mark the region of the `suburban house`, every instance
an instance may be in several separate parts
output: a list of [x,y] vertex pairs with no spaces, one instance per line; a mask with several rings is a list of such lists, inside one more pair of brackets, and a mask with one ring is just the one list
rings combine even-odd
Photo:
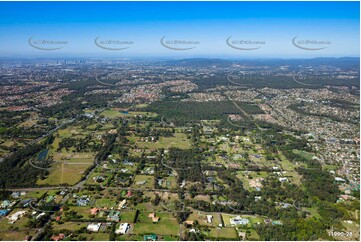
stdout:
[[6,208],[13,207],[11,206],[15,204],[15,202],[16,201],[12,202],[8,200],[5,200],[1,202],[0,207],[2,208]]
[[101,226],[101,223],[92,223],[87,226],[87,230],[91,232],[98,232]]
[[125,205],[127,201],[125,198],[124,200],[123,200],[119,203],[118,208],[119,210],[126,207]]
[[119,222],[120,218],[119,219],[120,213],[121,212],[117,211],[111,210],[107,217],[107,221],[108,220],[115,222]]
[[90,198],[88,197],[85,198],[83,197],[79,198],[77,201],[77,205],[80,206],[87,206],[90,200]]
[[64,239],[65,238],[65,234],[61,233],[58,235],[52,235],[51,240],[54,241],[59,241]]
[[127,197],[131,197],[132,196],[132,192],[129,190],[126,195]]
[[152,219],[152,222],[159,222],[160,218],[155,215],[157,214],[153,213],[151,213],[147,216]]
[[92,215],[96,215],[100,209],[98,208],[93,208],[89,210],[91,214]]
[[121,223],[118,230],[117,228],[115,231],[116,234],[126,234],[128,230],[130,227],[129,223]]
[[209,223],[212,223],[213,215],[206,215],[207,219],[208,224]]
[[247,225],[249,223],[249,219],[245,218],[242,218],[239,216],[235,217],[230,219],[230,224],[234,226],[235,225]]
[[26,211],[19,211],[15,213],[11,215],[10,215],[7,217],[9,221],[9,223],[13,224],[15,222],[27,213]]
[[193,225],[194,223],[194,221],[192,220],[186,220],[184,223],[188,225]]
[[5,210],[7,209],[3,210],[0,210],[0,216],[6,216],[9,212],[11,210]]
[[44,212],[43,212],[38,215],[36,217],[37,221],[39,219],[45,215],[47,214]]

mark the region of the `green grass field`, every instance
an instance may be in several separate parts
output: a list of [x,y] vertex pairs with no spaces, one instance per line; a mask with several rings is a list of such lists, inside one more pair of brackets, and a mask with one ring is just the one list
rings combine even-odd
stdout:
[[39,185],[43,185],[47,184],[52,185],[65,184],[73,185],[80,181],[81,177],[83,176],[84,172],[91,164],[92,163],[86,164],[81,164],[77,165],[73,164],[64,164],[58,163],[54,165],[53,165],[52,169],[54,169],[52,171],[46,179],[42,180],[38,180],[37,183]]
[[138,148],[155,149],[159,149],[161,148],[168,149],[172,147],[176,147],[182,149],[188,149],[191,147],[190,140],[189,141],[184,133],[175,133],[174,137],[160,137],[158,141],[156,142],[150,142],[140,141],[139,137],[134,136],[126,137],[131,141],[135,142],[138,147]]
[[259,240],[260,239],[258,234],[257,233],[254,229],[251,229],[250,232],[250,236],[246,239],[249,240]]
[[128,234],[124,235],[118,235],[116,240],[119,241],[141,241],[143,240],[143,236],[139,235],[133,235],[135,234],[129,235],[131,234]]
[[281,160],[281,165],[284,171],[286,171],[286,174],[283,175],[288,176],[290,176],[291,180],[291,182],[295,183],[296,185],[300,185],[301,183],[301,175],[298,174],[295,170],[295,169],[297,166],[288,160],[285,156],[281,154],[280,156]]
[[[219,217],[219,213],[203,212],[197,211],[193,211],[189,216],[187,220],[191,220],[195,221],[196,220],[198,221],[200,225],[209,226],[213,226],[218,227],[218,226],[221,222],[220,218]],[[208,223],[207,220],[206,215],[211,215],[213,216],[212,223]]]
[[108,208],[108,209],[113,207],[113,209],[117,209],[118,207],[119,202],[115,201],[115,199],[103,198],[99,198],[101,199],[96,199],[94,206],[98,208],[106,208],[104,207]]
[[80,234],[77,239],[79,239],[79,237],[85,237],[87,241],[109,241],[109,234],[107,233],[93,233],[89,234],[83,233],[84,234]]
[[168,235],[177,235],[179,232],[179,225],[174,217],[169,213],[159,213],[155,214],[159,217],[160,217],[160,221],[157,223],[153,223],[149,217],[148,219],[148,213],[140,213],[138,217],[139,222],[137,222],[134,226],[133,234],[147,234]]
[[121,222],[133,223],[135,215],[135,211],[132,211],[128,212],[121,212]]
[[238,238],[237,232],[236,232],[235,228],[210,228],[210,232],[207,233],[208,236],[212,238],[224,238],[237,240]]
[[91,213],[90,212],[91,207],[87,207],[75,206],[70,206],[69,212],[70,211],[76,211],[78,215],[82,215],[84,219],[86,219],[90,218]]
[[25,198],[38,198],[42,197],[46,192],[47,194],[47,190],[41,190],[37,191],[33,191],[29,192],[25,195]]
[[[132,187],[137,188],[153,188],[154,186],[154,176],[148,175],[136,175],[134,181],[132,185]],[[137,184],[137,182],[143,182],[141,181],[146,181],[145,184]]]
[[127,113],[122,113],[122,112],[115,109],[106,109],[108,110],[104,110],[100,115],[110,119],[114,119],[116,118],[130,116],[141,115],[150,117],[154,117],[158,115],[157,114],[150,112],[140,112],[130,111]]
[[307,160],[312,160],[312,158],[314,155],[315,154],[304,151],[296,150],[294,148],[293,153],[294,153],[301,156]]
[[14,231],[0,232],[0,239],[3,241],[23,241],[27,235],[32,236],[34,236],[36,232],[36,230],[34,229],[24,229],[22,230]]
[[74,185],[80,180],[83,175],[85,170],[93,164],[94,157],[94,153],[76,153],[61,151],[63,152],[55,152],[57,153],[52,152],[52,156],[55,162],[51,167],[50,173],[46,179],[37,181],[37,185],[42,185],[46,184],[53,185],[64,184],[66,183],[70,185]]
[[52,224],[53,228],[54,231],[58,231],[63,229],[70,230],[77,230],[83,227],[85,227],[90,223],[74,222],[66,222],[62,224],[58,224],[54,223]]

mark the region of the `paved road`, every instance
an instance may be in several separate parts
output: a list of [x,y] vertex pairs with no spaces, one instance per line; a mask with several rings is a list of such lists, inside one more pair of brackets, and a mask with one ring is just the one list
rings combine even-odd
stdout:
[[68,124],[69,124],[75,121],[76,119],[77,118],[72,118],[72,119],[65,121],[55,128],[51,130],[42,136],[36,139],[31,141],[30,143],[29,141],[29,144],[33,144],[38,142],[42,139],[45,138],[50,135],[54,133],[54,132]]
[[296,82],[296,83],[304,86],[315,87],[319,87],[323,85],[317,85],[304,83],[297,80],[296,77],[298,75],[294,75],[293,78],[294,82]]
[[182,233],[182,223],[180,223],[179,226],[179,239],[182,240],[183,240]]
[[[77,119],[75,118],[65,121],[59,125],[55,128],[49,131],[45,134],[38,138],[29,142],[26,146],[34,144],[45,138],[54,133],[54,132],[68,124],[69,124],[75,121]],[[0,163],[6,158],[10,156],[15,152],[12,152],[0,158]]]
[[[35,241],[39,240],[39,237],[45,232],[45,228],[50,225],[51,221],[55,218],[55,213],[51,215],[50,216],[50,217],[46,223],[42,226],[32,238],[31,241]],[[59,202],[59,205],[64,205],[68,199],[69,197],[69,193],[65,195],[63,199]]]
[[110,86],[116,87],[115,86],[117,85],[114,84],[106,83],[99,80],[97,74],[95,76],[95,80],[99,83],[103,85]]

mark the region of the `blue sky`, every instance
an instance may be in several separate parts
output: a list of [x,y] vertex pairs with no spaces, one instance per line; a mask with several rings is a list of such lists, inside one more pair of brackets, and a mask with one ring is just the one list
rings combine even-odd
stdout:
[[[352,56],[359,56],[360,30],[359,2],[32,2],[0,2],[0,57],[7,57],[87,56],[102,57],[151,57],[155,56],[174,57],[225,57],[248,58],[307,58],[327,56],[333,57]],[[127,49],[114,51],[100,48],[93,42],[97,36],[101,40],[108,40],[129,41],[133,42]],[[67,41],[59,50],[46,51],[35,48],[29,45],[28,41],[30,37],[36,40],[42,40]],[[160,40],[164,35],[166,40],[179,40],[194,41],[199,44],[190,45],[194,49],[178,51],[166,48],[160,44]],[[312,51],[299,48],[292,44],[292,39],[297,36],[297,40],[328,41],[328,44],[311,45],[312,48],[323,47],[327,48]],[[254,50],[241,50],[232,48],[226,44],[226,39],[231,36],[231,40],[262,41],[262,45],[238,45],[238,47],[260,47]]]

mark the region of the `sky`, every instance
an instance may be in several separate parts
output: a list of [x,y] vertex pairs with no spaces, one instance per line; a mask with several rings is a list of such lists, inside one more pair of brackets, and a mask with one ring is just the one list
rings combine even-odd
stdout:
[[168,57],[220,57],[243,58],[302,58],[325,57],[358,57],[360,50],[360,2],[0,2],[0,57]]

